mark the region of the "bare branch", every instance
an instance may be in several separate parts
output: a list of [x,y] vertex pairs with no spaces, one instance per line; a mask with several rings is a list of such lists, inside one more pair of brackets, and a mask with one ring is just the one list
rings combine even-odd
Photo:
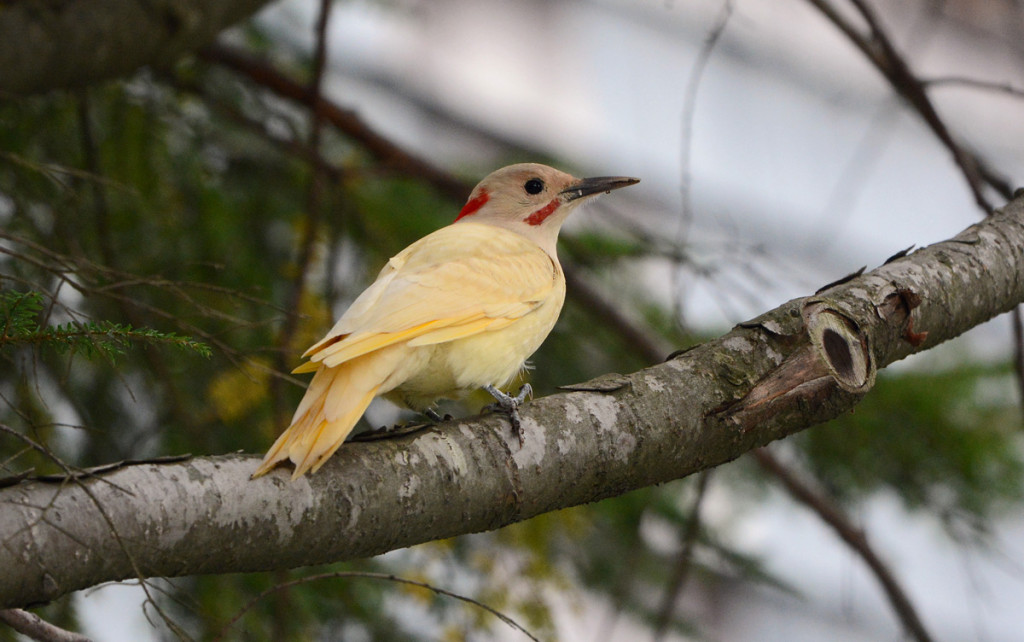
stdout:
[[238,49],[217,43],[203,49],[198,53],[202,59],[229,68],[278,95],[315,108],[322,117],[361,145],[372,155],[392,170],[424,179],[449,196],[461,200],[467,197],[472,187],[443,170],[403,149],[365,124],[356,112],[342,107],[319,96],[313,96],[309,89],[278,70],[267,62]]
[[341,571],[308,576],[280,583],[265,590],[240,609],[213,641],[217,642],[224,638],[229,630],[250,610],[260,601],[270,595],[295,586],[321,580],[343,578],[384,580],[426,589],[439,595],[450,597],[477,607],[490,613],[509,626],[521,632],[528,638],[537,642],[537,638],[513,619],[499,611],[477,600],[441,588],[425,582],[404,578],[390,574],[368,572],[346,571]]
[[0,610],[0,620],[16,631],[38,642],[91,642],[90,638],[80,634],[65,630],[47,622],[35,614],[19,609]]
[[1011,318],[1013,341],[1013,366],[1017,382],[1021,407],[1024,408],[1024,314],[1022,314],[1022,307],[1018,306],[1011,312]]
[[701,510],[712,471],[707,469],[699,474],[697,480],[697,487],[690,514],[682,539],[682,547],[677,559],[675,567],[665,592],[655,626],[654,640],[659,641],[665,638],[674,613],[677,600],[685,588],[692,564],[693,551],[700,530],[701,520]]
[[807,0],[815,7],[860,49],[865,56],[888,81],[891,85],[920,115],[936,136],[950,152],[965,178],[977,204],[986,214],[993,209],[983,192],[984,184],[992,185],[1006,198],[1010,197],[1006,180],[998,177],[977,157],[966,149],[954,138],[935,108],[922,83],[913,73],[888,36],[874,12],[863,0],[850,0],[868,26],[868,33],[864,33],[831,4],[831,0]]
[[521,414],[527,442],[521,449],[502,415],[456,420],[399,439],[347,444],[318,474],[289,483],[286,469],[249,482],[260,457],[247,455],[196,458],[177,463],[131,465],[72,484],[28,480],[0,490],[5,519],[0,522],[0,607],[19,607],[52,599],[74,590],[117,579],[279,569],[369,556],[421,542],[495,528],[553,510],[594,501],[717,466],[759,446],[848,412],[872,386],[875,369],[949,339],[1024,302],[1024,196],[950,240],[924,248],[814,296],[794,300],[668,361],[629,375],[613,375],[525,405]]
[[932,640],[912,603],[895,576],[874,550],[864,532],[855,526],[847,516],[821,493],[817,492],[779,461],[765,448],[751,452],[756,461],[782,483],[792,497],[810,508],[828,524],[839,537],[864,560],[881,585],[894,610],[908,633],[919,642],[928,642]]
[[926,79],[921,81],[924,86],[931,87],[963,87],[982,90],[1010,95],[1016,98],[1024,98],[1024,89],[1016,87],[1009,83],[1005,83],[982,80],[974,78],[961,76],[945,76]]
[[[107,508],[97,497],[101,492],[112,490],[118,493],[131,493],[126,488],[117,486],[115,482],[97,475],[97,471],[84,471],[70,467],[45,446],[20,433],[4,424],[0,424],[0,431],[14,437],[55,462],[64,472],[64,476],[54,477],[57,491],[48,501],[34,507],[39,510],[35,516],[12,525],[17,529],[0,540],[0,547],[6,552],[11,552],[10,545],[15,537],[32,537],[32,533],[39,528],[49,528],[62,537],[70,538],[75,545],[80,541],[57,521],[51,521],[47,518],[62,490],[70,486],[79,491],[81,501],[95,511],[101,523],[105,525],[109,542],[115,546],[133,572],[131,576],[140,579],[140,585],[147,597],[163,620],[173,632],[181,632],[180,628],[169,618],[160,605],[154,601],[144,576],[121,536],[118,527]],[[83,477],[100,484],[95,488],[83,482]],[[30,606],[39,602],[29,600],[17,606]],[[51,576],[44,573],[44,582],[53,581]],[[15,609],[0,612],[11,612]]]
[[[297,257],[295,274],[290,284],[285,308],[287,312],[282,326],[275,339],[275,369],[284,372],[288,370],[288,355],[294,351],[292,342],[299,323],[301,305],[305,294],[310,271],[314,263],[314,248],[321,231],[327,175],[317,163],[312,163],[306,198],[306,219]],[[321,98],[322,83],[327,61],[327,43],[326,34],[334,0],[321,0],[318,20],[316,26],[316,41],[313,58],[313,76],[307,91],[311,103],[310,116],[310,128],[307,145],[314,154],[320,154],[325,102]],[[286,425],[290,412],[286,407],[282,380],[275,377],[268,380],[270,397],[276,424]]]
[[684,89],[684,101],[682,111],[682,152],[680,160],[680,169],[682,200],[682,225],[689,225],[692,218],[691,177],[690,173],[691,161],[692,130],[699,88],[712,54],[725,30],[732,15],[733,7],[731,0],[725,0],[714,24],[706,36],[694,62]]

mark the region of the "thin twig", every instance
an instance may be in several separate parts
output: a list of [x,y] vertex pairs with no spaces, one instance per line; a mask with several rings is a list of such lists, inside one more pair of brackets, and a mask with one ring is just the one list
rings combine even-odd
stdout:
[[202,49],[199,54],[202,59],[228,68],[248,78],[257,84],[281,96],[308,105],[315,105],[325,119],[345,134],[360,144],[374,157],[393,170],[425,180],[447,195],[460,200],[466,198],[472,186],[407,151],[367,125],[355,111],[343,108],[321,96],[311,96],[309,89],[275,68],[271,64],[240,49],[217,43]]
[[[84,295],[101,295],[120,305],[124,304],[161,318],[178,327],[183,333],[196,337],[213,346],[232,363],[239,366],[245,364],[276,377],[298,383],[297,379],[284,372],[269,367],[249,355],[243,354],[213,333],[161,308],[120,293],[125,289],[138,286],[158,288],[165,294],[172,294],[206,316],[228,322],[242,328],[255,325],[251,320],[231,315],[203,304],[189,294],[188,289],[220,294],[227,298],[258,305],[282,312],[283,308],[272,305],[266,301],[233,289],[203,283],[167,280],[157,276],[145,277],[118,270],[112,267],[94,263],[83,257],[71,257],[18,235],[0,230],[0,237],[41,255],[42,259],[29,253],[16,251],[12,245],[0,245],[0,254],[6,254],[52,275],[59,284],[65,284]],[[42,291],[37,284],[25,283],[31,290]],[[44,292],[52,301],[57,302],[57,294]],[[65,307],[65,311],[75,317],[75,312]],[[10,274],[2,278],[15,279]]]
[[[307,189],[307,218],[297,260],[297,270],[285,308],[288,312],[283,329],[278,337],[277,344],[283,351],[287,350],[297,327],[298,313],[312,262],[315,244],[321,225],[325,176],[318,163],[310,163],[310,179]],[[311,79],[308,91],[311,103],[309,132],[307,145],[314,154],[319,154],[324,120],[323,107],[324,103],[321,99],[322,86],[327,60],[327,31],[333,0],[321,0],[319,16],[316,27],[316,44],[314,50]]]
[[[89,181],[94,215],[95,235],[101,262],[111,269],[115,269],[118,263],[110,232],[111,213],[107,193],[109,183],[100,181]],[[92,175],[103,176],[98,144],[92,123],[91,106],[88,90],[83,90],[77,97],[78,124],[81,148],[86,170]],[[190,406],[185,403],[169,367],[159,351],[142,351],[142,356],[157,375],[157,379],[170,400],[166,406],[178,425],[186,426],[191,423],[186,409]],[[138,309],[125,300],[115,302],[122,318],[126,319],[130,325],[139,328],[145,326]],[[126,390],[134,397],[125,381]]]
[[1021,407],[1024,408],[1024,313],[1022,313],[1022,307],[1018,306],[1012,310],[1010,316],[1012,327],[1014,347],[1013,367],[1016,375]]
[[[323,195],[326,177],[316,163],[311,163],[309,183],[307,187],[307,215],[297,257],[295,276],[290,286],[285,307],[287,311],[283,324],[275,340],[275,370],[288,371],[287,361],[292,351],[291,343],[298,327],[301,306],[313,260],[316,241],[320,232],[323,206]],[[312,78],[306,91],[311,109],[309,131],[307,144],[314,154],[319,154],[324,120],[324,102],[321,98],[322,83],[327,62],[327,29],[333,4],[332,0],[321,0],[319,15],[316,26],[316,39],[312,67]],[[269,381],[271,402],[274,407],[274,416],[277,424],[283,424],[288,417],[283,394],[282,381],[272,377]]]
[[683,536],[683,545],[678,557],[673,573],[665,592],[661,608],[657,617],[653,638],[656,642],[664,639],[667,634],[678,599],[685,588],[692,564],[693,550],[700,530],[701,520],[701,509],[712,472],[709,468],[698,475],[696,493]]
[[921,79],[921,83],[927,87],[963,87],[984,90],[999,93],[1007,94],[1016,98],[1024,98],[1024,89],[1019,88],[1007,83],[983,80],[961,76],[943,76],[926,79]]
[[664,360],[671,350],[665,343],[656,339],[649,328],[643,327],[629,318],[599,290],[588,282],[582,275],[582,271],[575,265],[562,260],[562,265],[568,292],[574,302],[579,303],[594,318],[613,330],[646,361],[657,363]]
[[[152,605],[168,628],[181,639],[186,640],[191,639],[181,627],[175,623],[159,604],[157,604],[151,593],[145,576],[136,561],[135,557],[129,550],[117,529],[114,521],[106,509],[82,478],[80,471],[67,464],[48,448],[4,424],[0,423],[0,431],[9,434],[22,441],[28,446],[54,462],[64,471],[66,482],[61,482],[76,484],[89,499],[108,527],[113,538],[129,563],[147,599]],[[130,491],[119,488],[123,492],[130,493]],[[56,494],[52,497],[56,499]]]
[[277,584],[263,591],[239,610],[214,639],[214,642],[223,640],[231,628],[250,610],[261,600],[271,594],[299,585],[325,579],[350,578],[374,579],[394,582],[423,588],[444,596],[454,598],[482,609],[492,614],[511,627],[519,631],[532,640],[539,642],[536,637],[510,617],[487,605],[472,598],[443,589],[424,582],[404,578],[389,574],[368,572],[346,571],[339,571],[308,576]]
[[[306,214],[296,262],[295,276],[290,285],[285,307],[287,311],[281,328],[275,340],[275,370],[286,371],[294,350],[292,344],[297,330],[315,252],[316,242],[321,232],[324,204],[324,191],[328,175],[317,162],[310,162],[306,199]],[[312,64],[312,76],[307,89],[310,110],[307,146],[314,156],[320,156],[323,125],[325,120],[322,96],[323,80],[327,64],[327,33],[333,0],[321,0],[315,31],[315,42]],[[283,639],[287,636],[287,627],[292,609],[290,592],[275,593],[273,600],[274,611],[272,638]],[[268,380],[269,394],[275,424],[282,428],[287,425],[289,414],[282,380],[275,377]],[[283,580],[283,574],[279,572],[274,576]]]
[[157,75],[180,92],[192,94],[200,98],[207,108],[271,144],[285,154],[316,167],[321,171],[329,175],[332,181],[340,181],[342,178],[354,174],[353,170],[344,170],[328,161],[321,153],[310,148],[308,144],[292,136],[278,133],[267,126],[267,122],[248,116],[240,109],[217,95],[209,89],[208,85],[191,78],[159,71],[154,71]]
[[864,35],[828,0],[807,0],[839,29],[865,56],[888,81],[893,88],[914,108],[937,137],[950,152],[961,171],[978,206],[987,214],[994,209],[983,192],[984,183],[993,184],[989,179],[990,172],[982,169],[982,161],[962,147],[954,138],[937,112],[923,85],[915,76],[886,33],[874,11],[862,0],[849,0],[867,24],[870,34]]
[[[106,183],[94,180],[86,181],[91,188],[97,244],[101,260],[106,264],[114,266],[114,250],[111,242],[109,221],[110,211],[106,190]],[[80,142],[86,171],[95,176],[102,176],[97,142],[92,123],[91,107],[88,90],[82,90],[76,101]]]
[[909,598],[888,566],[878,557],[862,530],[853,525],[852,521],[831,501],[822,493],[813,489],[774,457],[765,447],[751,451],[758,464],[782,483],[792,497],[814,511],[853,550],[862,558],[876,577],[900,620],[909,634],[919,642],[928,642],[932,640]]
[[[691,171],[692,131],[700,85],[705,71],[716,46],[725,30],[732,15],[733,5],[732,0],[727,0],[723,4],[718,17],[707,35],[701,48],[698,53],[686,83],[683,96],[680,165],[680,179],[681,209],[675,237],[675,245],[680,248],[686,245],[688,235],[694,218],[691,186],[692,178]],[[673,316],[681,326],[684,318],[682,295],[682,265],[677,262],[671,273],[673,297]]]
[[14,608],[10,609],[0,610],[0,620],[22,635],[39,642],[91,642],[91,639],[81,634],[66,630],[47,622],[35,614],[21,609]]

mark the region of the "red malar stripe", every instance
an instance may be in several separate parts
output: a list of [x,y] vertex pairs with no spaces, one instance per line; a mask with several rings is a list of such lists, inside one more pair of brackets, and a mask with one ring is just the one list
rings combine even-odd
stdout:
[[558,209],[561,204],[560,199],[555,198],[542,208],[534,212],[524,219],[527,224],[534,226],[539,225],[544,222],[545,219]]
[[455,220],[457,221],[462,218],[473,214],[479,210],[483,205],[487,203],[490,197],[488,192],[482,189],[477,196],[468,200]]

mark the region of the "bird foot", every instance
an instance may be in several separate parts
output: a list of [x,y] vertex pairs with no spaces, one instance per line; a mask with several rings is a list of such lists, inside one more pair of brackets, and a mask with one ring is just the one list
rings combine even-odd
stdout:
[[525,437],[518,409],[525,401],[527,397],[532,396],[532,387],[526,382],[516,396],[512,396],[489,384],[484,386],[485,390],[495,398],[495,403],[487,405],[484,410],[493,410],[507,414],[514,432],[517,436],[521,448],[525,442]]
[[452,415],[446,413],[443,417],[432,408],[428,408],[422,412],[423,414],[434,423],[439,423],[453,419]]
[[380,428],[368,430],[356,434],[349,438],[349,441],[357,442],[374,441],[387,439],[391,439],[411,434],[432,426],[433,423],[420,422],[413,421],[404,424],[400,424],[393,426],[381,426]]
[[372,441],[395,438],[414,433],[442,422],[453,419],[451,414],[446,414],[442,417],[435,410],[427,408],[423,413],[430,422],[418,421],[413,421],[392,426],[383,426],[379,428],[365,431],[352,436],[350,441]]

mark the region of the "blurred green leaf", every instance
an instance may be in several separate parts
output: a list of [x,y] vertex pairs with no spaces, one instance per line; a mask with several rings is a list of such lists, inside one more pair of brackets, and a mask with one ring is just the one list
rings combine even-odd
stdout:
[[967,520],[978,526],[992,517],[993,512],[1019,504],[1024,490],[1024,463],[1021,452],[1020,414],[1012,394],[1012,374],[1007,366],[968,365],[935,373],[920,372],[882,373],[874,389],[851,414],[804,433],[796,439],[816,476],[837,496],[852,502],[884,488],[900,497],[908,508],[930,511],[947,520]]

